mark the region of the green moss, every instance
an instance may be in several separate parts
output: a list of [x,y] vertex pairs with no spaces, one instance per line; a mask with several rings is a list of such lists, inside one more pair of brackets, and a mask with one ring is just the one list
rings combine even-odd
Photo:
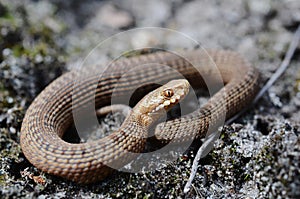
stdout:
[[5,5],[1,4],[1,1],[0,3],[0,20],[7,20],[11,22],[15,19],[14,18],[12,14],[9,10],[9,8]]
[[7,183],[6,184],[7,176],[4,172],[3,174],[1,170],[0,173],[0,184],[1,186],[5,186]]
[[247,181],[251,179],[251,175],[249,174],[245,174],[243,178],[244,181]]
[[296,93],[299,93],[300,91],[300,70],[299,72],[299,76],[298,74],[299,78],[297,79],[296,80],[295,85],[295,89],[294,89]]

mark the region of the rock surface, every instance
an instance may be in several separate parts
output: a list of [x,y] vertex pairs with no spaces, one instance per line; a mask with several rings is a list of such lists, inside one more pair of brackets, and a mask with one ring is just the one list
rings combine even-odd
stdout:
[[[149,26],[169,28],[180,32],[196,40],[205,48],[231,49],[240,52],[258,68],[263,78],[262,84],[272,75],[283,59],[295,30],[300,23],[300,1],[294,0],[273,1],[269,0],[233,1],[204,0],[142,1],[135,0],[113,1],[61,1],[57,0],[33,1],[1,0],[0,5],[0,155],[0,198],[168,198],[300,198],[300,90],[299,47],[289,67],[285,73],[251,111],[243,115],[233,124],[224,127],[214,149],[201,161],[192,188],[187,194],[183,194],[183,188],[189,176],[194,154],[198,147],[192,147],[186,155],[155,170],[136,174],[117,172],[106,180],[90,186],[80,186],[56,177],[42,173],[30,164],[23,155],[19,143],[20,127],[26,110],[34,98],[47,84],[67,70],[79,67],[93,48],[95,56],[90,56],[88,63],[102,62],[118,56],[116,52],[156,43],[157,36],[145,33],[135,34],[127,40],[112,40],[110,46],[94,48],[102,41],[117,33],[134,28]],[[110,115],[101,121],[102,131],[109,131],[118,127],[123,119],[117,115]],[[165,37],[164,48],[175,49],[179,46],[185,46],[186,42],[169,33]]]

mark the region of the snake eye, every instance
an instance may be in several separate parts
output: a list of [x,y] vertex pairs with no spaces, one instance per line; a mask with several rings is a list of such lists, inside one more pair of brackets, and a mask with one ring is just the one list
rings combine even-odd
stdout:
[[167,89],[163,91],[164,96],[170,98],[168,97],[172,97],[174,95],[174,91],[171,89]]

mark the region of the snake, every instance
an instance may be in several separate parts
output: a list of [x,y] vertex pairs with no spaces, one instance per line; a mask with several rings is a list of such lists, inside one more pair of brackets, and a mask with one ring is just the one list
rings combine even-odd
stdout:
[[[192,50],[184,50],[179,53],[175,53],[167,51],[161,51],[129,57],[123,57],[106,64],[106,70],[100,73],[98,64],[85,70],[72,70],[57,78],[44,89],[33,101],[27,110],[22,123],[20,137],[21,148],[26,158],[37,168],[47,173],[54,175],[79,183],[87,184],[102,180],[111,175],[115,168],[121,168],[137,157],[144,150],[150,128],[163,114],[184,99],[190,89],[206,88],[218,81],[216,76],[221,77],[221,85],[212,95],[205,104],[180,117],[158,123],[155,129],[154,137],[163,142],[182,142],[193,139],[203,137],[221,125],[220,120],[229,118],[251,103],[259,89],[260,73],[246,59],[236,52],[228,50],[207,50],[196,49]],[[94,110],[111,104],[112,95],[121,98],[133,90],[136,94],[132,104],[133,108],[118,130],[100,139],[82,143],[69,143],[62,138],[70,127],[74,124],[74,109],[86,116],[90,114],[83,110],[87,107],[93,105]],[[78,84],[74,81],[83,75]]]

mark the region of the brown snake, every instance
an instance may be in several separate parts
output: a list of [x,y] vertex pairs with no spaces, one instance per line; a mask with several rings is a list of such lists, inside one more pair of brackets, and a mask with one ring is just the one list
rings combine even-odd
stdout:
[[[168,109],[179,101],[186,93],[190,83],[193,89],[205,85],[203,81],[213,83],[216,75],[220,73],[225,86],[212,96],[204,106],[184,116],[159,124],[156,128],[155,135],[157,139],[167,141],[174,140],[180,142],[204,136],[210,128],[214,129],[219,125],[218,121],[223,117],[228,119],[252,101],[258,90],[259,74],[247,61],[238,54],[230,51],[213,50],[207,51],[211,58],[199,50],[183,52],[180,56],[167,52],[160,52],[128,58],[120,59],[111,64],[101,77],[93,73],[97,68],[90,69],[88,74],[79,84],[75,84],[74,80],[83,74],[75,71],[68,72],[55,80],[38,95],[27,110],[21,129],[20,141],[23,152],[28,160],[39,169],[48,173],[60,176],[79,183],[91,183],[103,179],[110,174],[112,170],[108,165],[114,165],[115,169],[123,166],[135,158],[135,155],[128,155],[127,151],[136,154],[143,152],[149,126],[163,114],[161,110]],[[182,78],[173,70],[167,69],[161,65],[166,65],[182,74],[188,81],[182,80],[172,81],[145,96],[133,109],[130,114],[125,120],[119,130],[101,139],[90,142],[77,144],[67,143],[61,138],[73,122],[72,108],[84,109],[93,98],[95,102],[94,107],[99,108],[110,104],[112,93],[117,96],[122,97],[132,89],[136,88],[140,85],[149,83],[145,88],[139,90],[138,94],[143,95],[150,90],[158,87],[150,84],[157,81],[164,83],[173,79]],[[132,73],[120,79],[122,75],[132,69]],[[148,64],[146,68],[138,69],[138,65]],[[217,67],[210,67],[212,59]]]

